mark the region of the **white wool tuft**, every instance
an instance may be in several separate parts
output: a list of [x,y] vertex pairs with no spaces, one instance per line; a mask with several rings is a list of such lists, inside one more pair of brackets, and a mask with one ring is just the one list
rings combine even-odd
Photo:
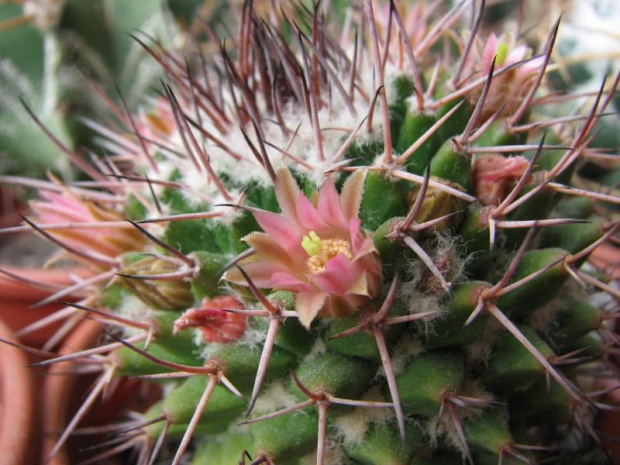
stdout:
[[[338,443],[328,440],[326,446],[324,463],[332,465],[344,465],[350,463],[344,452]],[[315,451],[303,457],[297,461],[298,465],[315,465],[317,461]]]
[[363,440],[369,424],[368,420],[361,409],[355,409],[347,413],[334,418],[333,425],[337,432],[342,437],[345,444],[360,444]]
[[[407,364],[411,359],[417,357],[425,351],[419,338],[414,339],[411,334],[406,334],[401,337],[392,350],[390,358],[392,363],[392,366],[395,376],[403,372]],[[385,372],[382,366],[377,372],[377,376],[385,377]]]
[[465,347],[468,360],[473,363],[487,363],[492,353],[494,343],[503,326],[495,319],[490,318],[481,336],[472,343]]
[[294,395],[290,393],[286,386],[284,381],[280,380],[270,384],[269,386],[263,389],[255,404],[254,409],[255,414],[258,416],[293,406],[298,402]]
[[[389,421],[393,418],[393,409],[389,408],[356,408],[344,414],[335,417],[333,421],[333,426],[336,430],[338,435],[342,440],[345,445],[349,444],[353,445],[361,443],[371,423],[383,423]],[[366,401],[370,401],[385,402],[386,400],[381,393],[377,386],[373,387],[362,396],[361,400]]]
[[[120,316],[132,320],[142,322],[147,322],[151,320],[153,316],[152,310],[137,297],[131,294],[124,294],[122,300],[121,305],[114,311]],[[126,337],[131,337],[144,334],[144,330],[142,329],[129,327],[125,326],[124,329],[124,333]]]
[[[243,214],[243,210],[239,208],[226,206],[222,205],[232,203],[219,194],[214,198],[213,203],[212,210],[216,212],[221,212],[224,214],[222,216],[216,217],[213,220],[222,224],[225,226],[232,226],[234,222],[238,220]],[[234,199],[239,198],[240,192],[236,191],[229,191],[229,193]]]
[[320,339],[316,339],[309,353],[305,357],[301,363],[310,362],[319,355],[320,355],[326,352],[327,348],[324,341]]
[[[250,324],[246,329],[242,337],[234,343],[251,348],[257,349],[257,348],[261,347],[265,340],[267,332],[267,328],[260,328]],[[215,352],[223,345],[219,343],[210,343],[206,344],[203,340],[200,345],[202,346],[199,355],[203,359],[207,360],[212,357]],[[196,341],[200,343],[200,340]]]

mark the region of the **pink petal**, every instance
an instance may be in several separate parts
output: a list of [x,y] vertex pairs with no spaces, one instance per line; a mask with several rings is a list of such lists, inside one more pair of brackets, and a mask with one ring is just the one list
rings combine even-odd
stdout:
[[377,251],[372,240],[372,239],[368,238],[363,239],[360,244],[358,248],[354,251],[355,255],[353,261],[357,260],[362,257],[364,257],[372,253]]
[[510,65],[514,64],[524,59],[528,50],[529,50],[527,46],[521,45],[512,50],[507,56],[505,64]]
[[256,220],[265,233],[271,237],[285,249],[290,249],[296,247],[300,247],[302,236],[301,232],[297,227],[282,216],[277,214],[265,211],[255,211],[253,214]]
[[294,292],[311,292],[314,288],[306,282],[301,280],[289,273],[285,272],[277,272],[272,275],[271,280],[271,287],[279,289],[283,289]]
[[318,212],[305,195],[301,194],[300,195],[297,200],[297,215],[299,224],[305,231],[309,231],[313,230],[319,232],[329,229],[327,224],[322,219]]
[[73,212],[78,211],[88,215],[88,209],[80,201],[69,195],[65,195],[46,191],[41,191],[41,197],[48,201],[50,204],[66,211]]
[[41,222],[47,223],[58,222],[86,222],[94,220],[86,208],[79,208],[83,206],[79,205],[76,206],[69,206],[53,202],[55,203],[36,201],[30,203],[31,208],[35,214],[39,217]]
[[331,225],[335,226],[344,230],[347,230],[347,222],[342,211],[338,194],[333,181],[329,178],[322,187],[319,194],[318,203],[318,209],[319,215]]
[[352,248],[354,254],[357,254],[362,244],[362,239],[360,233],[361,220],[356,218],[349,221],[349,233],[350,241]]
[[325,303],[327,297],[327,293],[317,292],[301,292],[296,294],[296,309],[299,316],[299,320],[302,325],[308,329],[309,329],[311,323]]
[[539,57],[528,61],[519,67],[518,71],[520,75],[528,75],[533,72],[538,71],[543,67],[545,58],[546,57]]
[[275,186],[276,196],[281,210],[284,216],[294,223],[298,225],[297,214],[297,199],[302,194],[296,182],[288,168],[280,168],[277,173],[277,177]]
[[499,43],[499,39],[493,32],[487,39],[486,45],[483,50],[482,60],[483,66],[483,71],[485,74],[489,72],[494,58],[496,56]]
[[[246,263],[241,265],[252,281],[258,288],[271,288],[272,286],[271,278],[274,273],[285,271],[285,270],[281,265],[273,263],[269,263],[262,261],[256,261],[254,262]],[[237,284],[247,286],[248,284],[244,277],[238,269],[232,268],[223,275],[222,279]]]
[[369,296],[369,285],[367,275],[366,273],[361,273],[358,278],[349,288],[347,294],[360,296],[367,297]]
[[363,195],[366,176],[366,170],[360,170],[355,172],[346,180],[341,193],[341,208],[345,218],[348,221],[358,217],[359,210]]
[[350,268],[350,260],[343,254],[339,254],[327,262],[325,270],[312,276],[312,280],[321,290],[333,294],[344,296],[352,284],[356,281],[356,277],[352,276]]
[[267,262],[277,263],[281,264],[284,268],[293,269],[302,266],[306,260],[306,255],[299,244],[295,247],[284,248],[270,236],[264,233],[256,232],[258,233],[252,233],[244,238],[245,242],[252,247],[261,258]]

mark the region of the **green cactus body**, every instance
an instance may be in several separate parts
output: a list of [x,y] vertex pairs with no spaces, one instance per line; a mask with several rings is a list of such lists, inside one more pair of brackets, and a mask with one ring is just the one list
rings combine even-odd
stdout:
[[[504,333],[501,336],[489,361],[489,365],[485,368],[481,378],[482,383],[491,390],[509,393],[525,388],[544,376],[545,372],[542,366],[511,334]],[[521,327],[521,332],[530,342],[536,346],[541,354],[547,358],[553,357],[553,352],[535,332],[528,327]]]
[[443,402],[443,398],[445,394],[458,391],[464,379],[465,371],[463,358],[458,354],[451,352],[438,352],[425,354],[413,360],[397,378],[398,383],[402,398],[405,411],[418,415],[429,416],[437,415]]

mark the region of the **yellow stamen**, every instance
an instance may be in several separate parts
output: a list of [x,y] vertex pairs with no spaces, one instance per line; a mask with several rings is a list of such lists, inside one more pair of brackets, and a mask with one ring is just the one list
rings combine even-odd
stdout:
[[320,238],[314,231],[310,231],[308,235],[303,237],[302,242],[302,246],[307,253],[311,256],[317,255],[321,252],[322,248],[322,242]]
[[324,271],[327,262],[341,253],[351,260],[352,256],[351,247],[348,241],[341,239],[325,239],[321,241],[321,249],[319,253],[310,256],[307,261],[307,265],[310,272],[314,274],[319,272]]
[[501,41],[498,45],[496,53],[496,66],[502,66],[505,61],[507,57],[508,51],[508,47],[506,43],[502,42]]

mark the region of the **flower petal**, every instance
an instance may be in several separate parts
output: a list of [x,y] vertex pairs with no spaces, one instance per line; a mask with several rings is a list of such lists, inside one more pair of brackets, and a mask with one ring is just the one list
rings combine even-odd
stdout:
[[[271,279],[274,273],[285,271],[281,265],[260,260],[253,262],[242,264],[242,268],[258,288],[272,288],[272,283]],[[232,268],[225,273],[222,279],[237,284],[247,286],[248,284],[242,273],[236,268]]]
[[313,231],[321,232],[329,229],[329,226],[322,219],[318,212],[305,195],[301,194],[298,198],[297,203],[297,214],[299,225],[306,231],[315,230]]
[[361,204],[366,176],[366,170],[357,170],[346,181],[342,189],[340,203],[345,219],[348,221],[358,217],[359,209]]
[[335,226],[344,230],[347,230],[347,220],[344,215],[341,206],[339,197],[334,183],[332,179],[328,179],[321,188],[318,200],[318,209],[319,215],[331,225]]
[[260,257],[271,263],[280,263],[283,267],[290,268],[294,268],[298,267],[297,263],[305,263],[305,255],[301,247],[298,243],[296,247],[290,247],[284,248],[271,237],[264,233],[257,232],[250,234],[244,238],[245,242],[249,244],[256,252]]
[[309,329],[311,323],[325,303],[327,297],[327,293],[317,292],[301,292],[296,294],[296,309],[299,316],[298,317],[300,322],[305,328]]
[[291,274],[286,272],[277,272],[272,275],[271,279],[272,287],[274,288],[287,290],[293,292],[310,292],[314,289],[311,285],[304,281],[303,281]]
[[314,274],[311,279],[321,290],[329,293],[343,296],[358,278],[353,276],[351,272],[349,259],[343,254],[339,254],[327,262],[324,271]]
[[362,238],[359,233],[361,224],[361,220],[357,218],[353,218],[349,223],[349,236],[352,249],[354,254],[357,254],[362,244]]
[[284,216],[298,225],[297,214],[297,200],[302,193],[294,178],[288,168],[284,167],[278,170],[275,186],[276,196],[281,210]]
[[529,49],[526,45],[520,45],[512,50],[508,55],[506,59],[506,65],[511,65],[520,61],[524,59]]
[[300,247],[302,236],[301,232],[297,226],[288,221],[283,216],[273,213],[265,211],[255,211],[253,214],[256,220],[265,233],[284,248],[288,250],[296,246]]
[[371,238],[366,237],[366,238],[362,240],[360,238],[360,243],[358,247],[357,247],[355,251],[355,255],[352,260],[352,263],[372,253],[377,252],[377,251]]
[[349,288],[347,292],[349,294],[364,296],[366,297],[369,296],[369,288],[368,281],[366,273],[361,273],[358,279]]
[[490,68],[494,58],[495,58],[499,44],[499,39],[495,33],[491,33],[489,37],[486,40],[486,44],[483,50],[482,60],[483,66],[482,72],[486,74],[490,71]]

